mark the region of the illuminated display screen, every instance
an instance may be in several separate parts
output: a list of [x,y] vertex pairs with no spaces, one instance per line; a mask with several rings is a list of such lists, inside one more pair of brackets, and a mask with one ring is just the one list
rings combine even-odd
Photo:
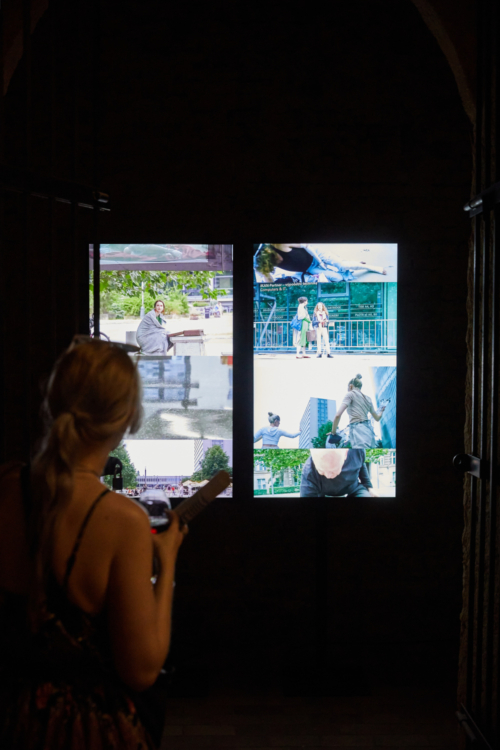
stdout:
[[397,341],[397,244],[267,244],[254,245],[254,496],[282,495],[292,497],[334,496],[349,497],[394,497],[396,493],[396,367]]
[[[100,246],[100,336],[108,340],[140,346],[140,353],[130,354],[137,362],[143,386],[142,402],[144,415],[140,430],[134,435],[125,436],[120,457],[134,468],[123,475],[129,478],[127,489],[137,492],[146,488],[162,488],[172,499],[192,493],[221,469],[232,471],[233,377],[233,299],[232,248],[226,245],[111,244]],[[93,290],[93,247],[90,247],[90,283]],[[223,494],[231,496],[232,487]]]

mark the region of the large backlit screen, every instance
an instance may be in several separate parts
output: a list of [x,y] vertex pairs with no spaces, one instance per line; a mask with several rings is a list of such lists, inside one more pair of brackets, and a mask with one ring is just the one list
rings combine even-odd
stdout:
[[254,247],[254,495],[297,497],[332,496],[349,497],[394,497],[396,493],[396,367],[397,345],[397,245],[368,243],[352,244],[262,243]]

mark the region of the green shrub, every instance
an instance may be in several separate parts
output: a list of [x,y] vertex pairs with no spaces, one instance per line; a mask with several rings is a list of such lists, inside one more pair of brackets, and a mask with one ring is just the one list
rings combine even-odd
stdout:
[[186,296],[179,290],[173,289],[168,294],[165,300],[165,310],[166,314],[175,314],[184,315],[189,313],[189,305]]
[[[101,296],[101,312],[106,313],[113,314],[120,318],[127,316],[139,317],[142,300],[142,296],[140,291],[131,297],[116,290],[105,291]],[[165,314],[170,314],[185,315],[189,314],[189,306],[187,298],[180,290],[172,289],[166,296],[163,294],[157,294],[149,290],[144,293],[144,307],[146,313],[154,309],[154,304],[157,299],[163,299],[165,306]],[[200,306],[206,305],[202,302]]]

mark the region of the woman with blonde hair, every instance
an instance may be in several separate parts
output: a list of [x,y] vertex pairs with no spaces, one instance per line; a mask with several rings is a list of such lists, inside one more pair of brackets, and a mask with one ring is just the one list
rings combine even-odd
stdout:
[[[120,346],[95,339],[71,345],[58,360],[49,379],[45,404],[49,422],[44,441],[31,467],[14,462],[1,467],[0,524],[0,747],[14,750],[154,748],[155,743],[139,718],[135,693],[151,686],[160,673],[169,649],[175,562],[186,529],[179,529],[178,517],[173,511],[167,532],[153,537],[147,513],[129,497],[108,490],[100,481],[109,452],[118,446],[126,430],[137,432],[141,421],[141,384],[136,366]],[[160,569],[153,585],[152,568],[154,557]]]
[[376,421],[380,421],[385,410],[385,406],[381,407],[379,412],[376,411],[371,399],[361,392],[362,384],[362,375],[358,374],[348,382],[348,390],[336,414],[330,435],[334,435],[337,431],[342,414],[347,410],[350,419],[349,424],[349,440],[351,448],[368,449],[377,447],[377,441],[369,415],[373,416]]
[[326,307],[323,302],[318,302],[314,310],[312,325],[316,331],[317,337],[317,357],[322,357],[322,340],[324,344],[327,358],[333,358],[330,352],[329,329],[328,325],[329,321],[329,315]]

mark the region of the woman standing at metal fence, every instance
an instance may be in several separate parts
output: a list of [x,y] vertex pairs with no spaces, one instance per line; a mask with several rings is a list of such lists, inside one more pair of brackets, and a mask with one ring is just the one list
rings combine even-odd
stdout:
[[307,333],[311,325],[311,320],[307,308],[308,301],[306,297],[298,297],[298,307],[296,316],[301,325],[299,329],[294,329],[293,334],[293,342],[296,347],[296,358],[309,358],[309,356],[305,354],[305,348],[307,344]]
[[323,302],[318,302],[314,310],[312,325],[316,331],[317,337],[317,357],[322,357],[322,339],[324,342],[325,350],[327,358],[333,358],[330,353],[329,330],[329,315],[326,307]]
[[361,374],[357,374],[348,384],[348,391],[343,400],[337,412],[332,427],[332,432],[327,434],[334,435],[337,431],[342,414],[347,410],[350,420],[348,428],[349,432],[350,448],[376,448],[378,445],[371,422],[368,415],[371,414],[378,423],[382,417],[386,406],[382,406],[379,412],[376,411],[370,398],[361,392],[362,384]]

